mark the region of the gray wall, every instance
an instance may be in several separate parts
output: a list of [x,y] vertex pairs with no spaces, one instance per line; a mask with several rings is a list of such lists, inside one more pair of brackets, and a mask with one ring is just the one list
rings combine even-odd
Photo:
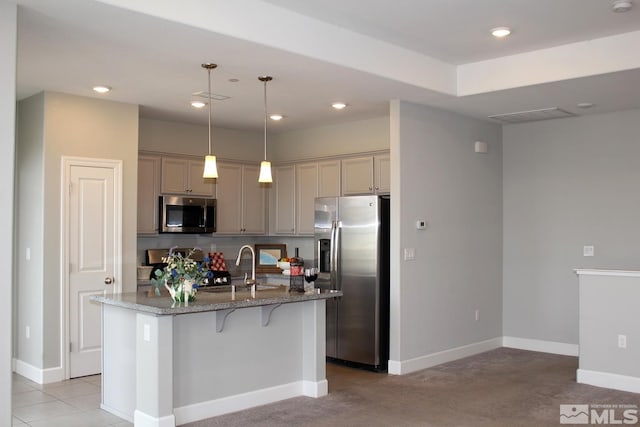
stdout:
[[382,116],[339,124],[279,133],[270,137],[269,156],[275,161],[299,160],[330,156],[344,155],[363,152],[389,149],[389,116]]
[[[153,151],[158,152],[200,156],[204,157],[208,150],[208,130],[206,126],[147,119],[142,118],[139,124],[139,150],[144,151]],[[263,143],[263,133],[237,130],[214,127],[212,134],[212,151],[218,158],[233,160],[254,161],[258,162],[262,160],[264,152]]]
[[[38,368],[43,368],[43,333],[44,290],[43,286],[44,274],[43,264],[44,248],[43,228],[45,211],[44,200],[44,94],[41,93],[18,103],[17,133],[19,142],[16,155],[18,167],[16,171],[17,207],[18,214],[15,219],[17,234],[15,248],[17,269],[16,274],[16,293],[17,297],[15,331],[16,355],[20,355],[20,360]],[[27,261],[25,256],[27,248],[31,251],[31,260]],[[30,330],[30,339],[26,335],[27,326]]]
[[0,292],[3,297],[0,302],[0,425],[11,425],[11,413],[12,401],[11,394],[12,310],[13,273],[14,267],[13,252],[14,184],[15,115],[17,15],[17,7],[15,3],[4,0],[0,0],[0,67],[0,146],[2,155],[0,157],[0,206],[6,207],[0,211],[0,257],[3,261],[4,279],[0,283]]
[[[640,110],[504,126],[503,132],[504,150],[504,284],[504,335],[508,336],[573,344],[578,344],[578,279],[572,270],[576,268],[610,268],[637,269],[640,258],[640,200],[638,196],[640,147]],[[595,245],[595,257],[583,257],[583,245]]]
[[[404,361],[501,336],[502,278],[502,160],[501,127],[497,125],[410,103],[393,101],[391,111],[392,241],[392,331],[391,360]],[[474,141],[488,142],[489,150],[487,154],[474,153]],[[415,248],[415,261],[403,261],[403,248]],[[415,221],[422,218],[428,222],[427,230],[416,230]],[[475,322],[475,310],[479,310],[479,320]]]
[[[18,257],[17,270],[17,288],[28,293],[18,295],[18,327],[31,326],[31,340],[43,344],[22,346],[23,340],[19,339],[15,357],[40,369],[62,369],[61,346],[65,331],[61,330],[61,314],[60,252],[61,156],[72,156],[123,160],[122,270],[124,290],[133,290],[136,276],[135,261],[136,257],[137,197],[137,173],[138,133],[138,106],[49,92],[20,102],[19,129],[34,129],[19,135],[17,162],[19,194],[17,199],[20,222],[16,245],[23,253],[26,246],[31,248],[31,261],[26,261],[24,256]],[[41,147],[31,139],[38,138],[41,131]],[[25,308],[29,304],[40,304],[42,308]],[[29,291],[41,299],[31,301]],[[41,107],[28,106],[31,102],[40,103]],[[41,351],[33,352],[41,346]]]

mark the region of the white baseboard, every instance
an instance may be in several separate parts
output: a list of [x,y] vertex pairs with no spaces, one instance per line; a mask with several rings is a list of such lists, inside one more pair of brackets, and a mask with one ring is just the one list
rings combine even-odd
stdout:
[[44,369],[38,368],[23,361],[14,358],[13,362],[14,372],[39,384],[47,384],[57,382],[64,380],[64,369],[61,367],[48,368]]
[[403,361],[399,361],[389,360],[388,369],[388,374],[398,375],[402,375],[417,371],[462,358],[470,356],[495,349],[502,346],[502,337],[497,337],[492,339],[458,347],[427,355],[416,358]]
[[640,378],[610,373],[581,369],[577,369],[577,382],[595,386],[619,390],[636,393],[640,393]]
[[149,415],[143,412],[136,410],[134,413],[134,425],[137,427],[176,427],[176,417],[173,415],[166,416],[158,418]]
[[306,396],[316,398],[324,396],[328,394],[328,382],[326,379],[321,381],[316,382],[310,381],[303,381],[302,383],[303,391],[303,395]]
[[[176,408],[174,410],[176,425],[179,425],[238,411],[283,400],[303,395],[313,397],[319,397],[327,394],[328,390],[328,382],[324,380],[318,382],[300,381],[231,396]],[[136,427],[138,426],[136,419]]]
[[579,356],[579,346],[576,344],[562,343],[558,342],[514,337],[504,336],[502,339],[502,346],[511,348],[555,354],[571,356]]
[[102,403],[100,405],[100,409],[101,409],[119,417],[129,422],[133,423],[134,419],[130,412],[129,414],[128,414],[116,409]]

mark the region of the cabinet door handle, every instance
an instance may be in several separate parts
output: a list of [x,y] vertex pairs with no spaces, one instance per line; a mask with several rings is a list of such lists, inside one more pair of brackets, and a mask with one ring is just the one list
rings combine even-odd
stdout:
[[369,190],[372,191],[373,189],[373,187],[371,186],[369,186]]

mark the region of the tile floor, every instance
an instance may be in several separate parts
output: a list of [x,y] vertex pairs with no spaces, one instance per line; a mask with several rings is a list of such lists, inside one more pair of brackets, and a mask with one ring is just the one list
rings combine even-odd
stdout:
[[133,424],[100,409],[101,379],[100,375],[78,378],[55,383],[40,385],[14,373],[13,378],[12,400],[13,414],[13,426],[50,427],[133,426]]

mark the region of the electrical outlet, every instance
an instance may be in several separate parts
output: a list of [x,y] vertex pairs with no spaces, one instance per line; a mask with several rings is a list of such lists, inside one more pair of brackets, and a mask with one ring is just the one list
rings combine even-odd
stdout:
[[479,321],[479,309],[476,309],[475,312],[475,321]]
[[25,335],[27,339],[30,339],[30,328],[31,327],[27,326],[25,328]]
[[594,256],[594,246],[592,245],[586,245],[584,246],[583,247],[583,256],[587,257],[590,256],[590,257]]
[[618,335],[618,347],[624,349],[628,348],[627,347],[627,336],[622,334]]

